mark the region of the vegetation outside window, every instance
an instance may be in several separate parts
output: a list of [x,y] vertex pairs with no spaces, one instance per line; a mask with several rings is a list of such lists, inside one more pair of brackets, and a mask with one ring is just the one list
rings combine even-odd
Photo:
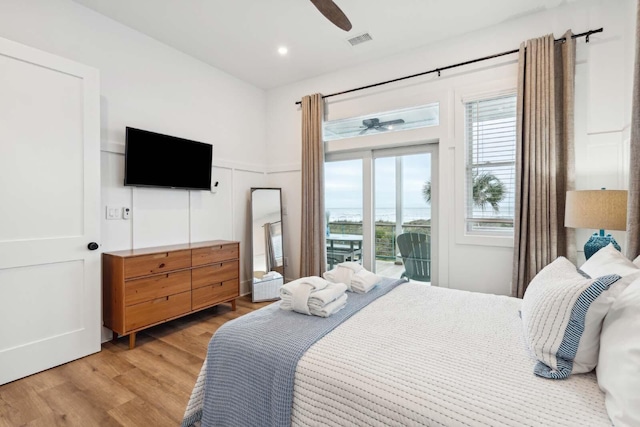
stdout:
[[466,214],[465,219],[467,232],[475,234],[512,234],[515,206],[515,163],[516,129],[516,95],[508,95],[467,102],[465,102],[465,143],[467,151],[466,166]]

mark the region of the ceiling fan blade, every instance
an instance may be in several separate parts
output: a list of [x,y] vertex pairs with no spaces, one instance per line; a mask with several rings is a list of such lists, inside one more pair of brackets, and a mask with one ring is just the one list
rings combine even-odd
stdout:
[[358,133],[358,135],[362,135],[366,133],[369,129],[372,129],[370,128],[366,128],[364,129]]
[[403,124],[406,122],[402,119],[395,119],[397,120],[393,120],[382,122],[379,123],[380,126],[386,126],[399,124]]
[[347,17],[341,9],[331,0],[311,0],[315,7],[330,21],[335,25],[341,29],[347,32],[352,29],[352,25]]

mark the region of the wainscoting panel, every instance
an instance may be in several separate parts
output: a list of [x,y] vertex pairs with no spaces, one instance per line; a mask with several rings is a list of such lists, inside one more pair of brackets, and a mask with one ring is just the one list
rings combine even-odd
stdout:
[[214,167],[212,182],[218,182],[218,186],[215,193],[204,191],[191,191],[189,195],[190,199],[190,241],[194,242],[219,239],[233,240],[233,198],[234,196],[233,173],[232,169],[223,167]]
[[135,248],[169,245],[189,242],[189,192],[185,190],[177,190],[133,187],[133,207],[132,211],[133,231],[133,244]]
[[588,166],[588,174],[582,182],[583,184],[581,189],[598,189],[604,187],[610,189],[626,189],[628,184],[625,179],[624,154],[623,138],[621,130],[597,134],[592,134],[588,136],[588,143],[586,149],[587,155],[586,163]]
[[101,216],[101,243],[103,251],[111,251],[128,249],[132,248],[133,228],[133,220],[135,219],[132,215],[130,220],[106,220],[106,207],[116,207],[121,209],[127,207],[132,209],[132,191],[131,187],[124,187],[124,155],[111,152],[107,152],[103,151],[101,154],[101,184],[102,200],[100,216]]

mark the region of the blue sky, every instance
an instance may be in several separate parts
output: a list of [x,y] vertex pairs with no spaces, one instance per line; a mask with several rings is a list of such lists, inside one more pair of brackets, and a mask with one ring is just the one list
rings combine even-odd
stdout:
[[[362,212],[362,160],[350,160],[346,161],[330,162],[325,164],[325,179],[326,209],[350,209]],[[430,207],[425,202],[422,196],[422,189],[425,182],[431,179],[431,163],[430,154],[403,155],[403,193],[404,207],[410,209]],[[391,209],[395,208],[396,175],[395,170],[395,156],[375,159],[375,193],[376,209]]]

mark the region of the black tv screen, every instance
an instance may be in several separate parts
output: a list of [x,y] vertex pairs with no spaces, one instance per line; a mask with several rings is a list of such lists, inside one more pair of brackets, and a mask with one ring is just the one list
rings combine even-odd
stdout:
[[212,145],[138,129],[127,127],[126,132],[125,163],[125,180],[124,185],[186,189],[209,190],[211,186],[212,154]]

